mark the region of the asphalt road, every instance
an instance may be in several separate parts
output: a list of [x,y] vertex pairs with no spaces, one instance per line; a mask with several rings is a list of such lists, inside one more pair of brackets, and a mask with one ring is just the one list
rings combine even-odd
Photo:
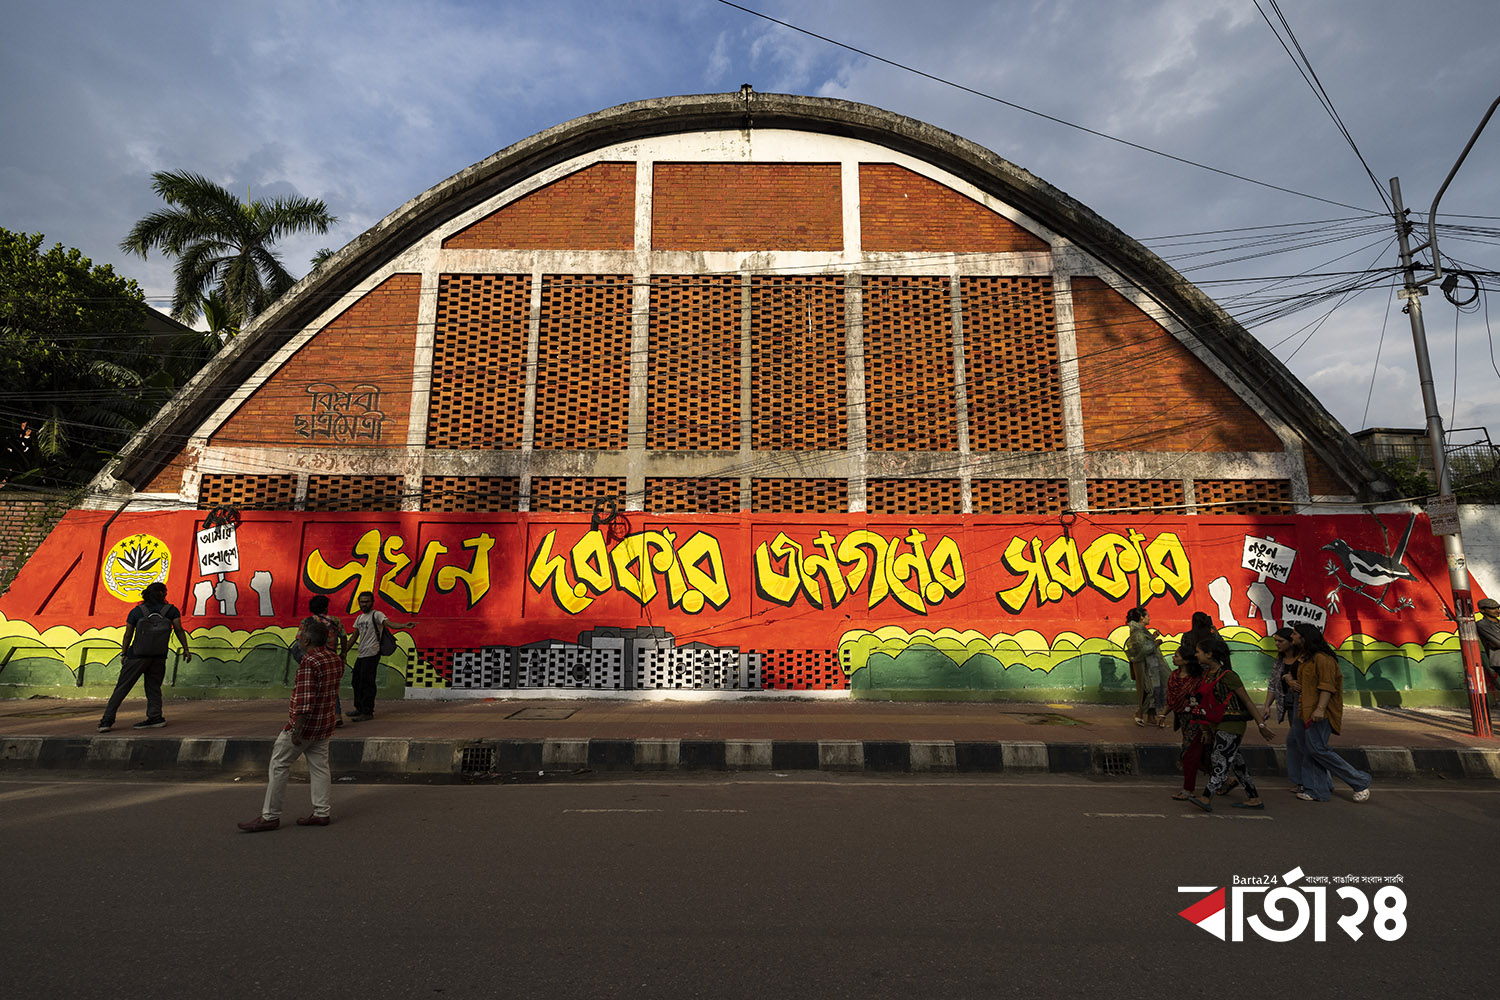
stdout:
[[[233,825],[259,812],[259,784],[3,780],[0,784],[0,854],[6,870],[0,970],[5,996],[92,997],[821,997],[1171,996],[1176,995],[1471,996],[1492,985],[1500,787],[1478,782],[1378,784],[1371,802],[1297,803],[1279,781],[1267,782],[1264,814],[1222,807],[1207,816],[1170,801],[1171,784],[1120,780],[759,775],[470,786],[336,785],[333,826],[301,829],[289,821],[307,810],[306,785],[292,785],[281,830],[248,836]],[[1179,894],[1178,885],[1215,886],[1301,867],[1306,875],[1402,876],[1407,930],[1397,941],[1380,940],[1367,918],[1356,942],[1335,925],[1352,904],[1331,901],[1327,940],[1221,942],[1176,914],[1203,894]]]

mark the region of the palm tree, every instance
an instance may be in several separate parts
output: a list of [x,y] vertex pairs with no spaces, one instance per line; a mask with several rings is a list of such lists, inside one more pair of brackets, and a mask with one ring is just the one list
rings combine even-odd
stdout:
[[139,220],[119,248],[145,258],[152,247],[177,258],[172,316],[185,323],[197,321],[206,292],[216,289],[239,323],[247,323],[294,284],[296,279],[283,266],[272,245],[285,236],[309,232],[325,233],[336,221],[322,200],[297,197],[242,202],[235,194],[201,176],[185,171],[153,173],[153,190],[171,206]]
[[210,348],[209,354],[215,353],[222,346],[237,335],[242,324],[235,311],[225,299],[220,290],[214,289],[201,298],[200,306],[207,328],[204,341]]

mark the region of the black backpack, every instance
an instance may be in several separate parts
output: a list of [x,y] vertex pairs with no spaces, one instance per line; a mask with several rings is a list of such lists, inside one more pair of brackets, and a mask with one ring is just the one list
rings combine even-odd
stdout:
[[167,655],[169,648],[169,642],[173,629],[173,619],[168,616],[172,605],[166,604],[154,606],[142,603],[143,616],[137,622],[130,655],[155,657]]

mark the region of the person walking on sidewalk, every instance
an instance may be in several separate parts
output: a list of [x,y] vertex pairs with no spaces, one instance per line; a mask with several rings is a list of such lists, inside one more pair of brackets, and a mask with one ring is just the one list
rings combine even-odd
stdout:
[[1125,649],[1136,686],[1137,703],[1134,721],[1139,726],[1151,725],[1164,726],[1166,721],[1165,704],[1165,688],[1168,678],[1168,669],[1160,649],[1161,641],[1159,634],[1150,628],[1150,615],[1146,607],[1136,607],[1126,613],[1128,632],[1125,642]]
[[306,756],[313,813],[296,821],[300,826],[326,826],[331,822],[330,777],[328,748],[335,726],[334,707],[338,683],[342,676],[344,663],[329,645],[329,632],[321,622],[313,621],[302,626],[301,633],[307,643],[296,677],[294,689],[289,705],[289,720],[273,746],[267,787],[260,816],[237,825],[244,832],[265,832],[277,829],[290,768],[298,756]]
[[1243,787],[1247,797],[1245,801],[1233,803],[1236,808],[1260,810],[1264,807],[1241,750],[1247,723],[1253,718],[1257,724],[1257,730],[1269,743],[1272,734],[1236,672],[1232,669],[1230,650],[1223,638],[1209,637],[1200,642],[1196,648],[1196,656],[1207,671],[1216,671],[1217,677],[1214,700],[1223,702],[1226,707],[1215,729],[1210,746],[1210,777],[1201,801],[1196,799],[1193,803],[1208,811],[1213,798],[1233,788],[1235,783]]
[[1490,688],[1493,692],[1500,681],[1500,602],[1492,598],[1481,598],[1476,605],[1481,615],[1476,624],[1479,639],[1485,654],[1484,664],[1486,668]]
[[1293,651],[1302,657],[1297,677],[1286,680],[1299,694],[1299,709],[1292,722],[1293,738],[1288,747],[1288,772],[1304,787],[1296,796],[1304,801],[1327,801],[1331,798],[1333,776],[1339,777],[1353,789],[1355,802],[1365,802],[1370,797],[1371,775],[1352,766],[1328,746],[1330,734],[1341,733],[1343,682],[1336,655],[1319,629],[1305,622],[1294,623]]
[[1303,656],[1292,647],[1296,631],[1290,626],[1282,626],[1272,636],[1277,652],[1277,657],[1270,674],[1266,697],[1262,712],[1269,724],[1271,706],[1275,704],[1277,722],[1287,721],[1288,729],[1284,739],[1288,776],[1292,784],[1290,790],[1294,793],[1303,791],[1299,757],[1291,749],[1296,738],[1295,727],[1298,720],[1298,694],[1294,687]]
[[[301,630],[314,621],[320,622],[328,630],[328,646],[335,651],[342,662],[350,645],[350,640],[338,619],[327,614],[330,602],[328,596],[319,594],[310,598],[308,603],[309,615],[301,623],[297,639],[293,646],[293,658],[300,664],[304,651],[308,645],[303,638]],[[343,715],[336,685],[335,690],[335,726],[343,727]]]
[[356,722],[368,721],[373,718],[382,640],[388,625],[410,629],[414,623],[390,623],[384,613],[374,610],[374,595],[366,591],[358,595],[359,614],[353,622],[353,631],[357,638],[357,648],[351,681],[355,710],[349,714],[350,720]]
[[97,728],[100,733],[110,732],[121,704],[142,677],[148,706],[145,720],[134,725],[135,729],[156,728],[167,725],[163,715],[162,690],[171,635],[175,632],[185,660],[191,660],[188,639],[182,627],[180,610],[166,601],[167,587],[160,581],[149,584],[141,593],[143,601],[128,613],[122,645],[121,671]]
[[[1179,668],[1180,683],[1176,684],[1168,705],[1181,723],[1181,750],[1179,759],[1183,777],[1183,787],[1171,797],[1179,801],[1189,801],[1205,811],[1212,811],[1208,801],[1196,796],[1198,773],[1206,762],[1212,745],[1214,729],[1224,710],[1223,702],[1214,702],[1218,666],[1196,655],[1196,646],[1181,645],[1174,655],[1174,662]],[[1209,673],[1205,663],[1212,665],[1213,673]]]

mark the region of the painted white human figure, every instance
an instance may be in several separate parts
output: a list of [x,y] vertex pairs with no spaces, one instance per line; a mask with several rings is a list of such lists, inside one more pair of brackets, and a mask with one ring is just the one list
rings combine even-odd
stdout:
[[218,582],[214,588],[214,596],[219,600],[222,614],[228,616],[237,616],[238,587],[235,583],[226,579],[224,574],[218,574]]
[[204,579],[195,584],[193,591],[195,602],[193,615],[199,617],[205,615],[208,600],[214,595],[214,585],[208,580]]
[[1249,616],[1253,618],[1258,614],[1264,621],[1267,635],[1273,635],[1279,626],[1275,616],[1274,595],[1264,579],[1260,579],[1250,585],[1247,589],[1247,596],[1251,603]]
[[198,616],[205,615],[209,598],[218,599],[221,614],[227,616],[237,616],[238,589],[234,582],[226,580],[224,574],[218,574],[218,583],[207,580],[201,580],[194,586],[193,593],[195,600],[194,614]]
[[273,617],[273,608],[271,595],[272,575],[269,571],[261,570],[254,573],[252,577],[250,587],[259,596],[259,616],[264,617]]
[[1217,617],[1223,626],[1231,626],[1240,624],[1232,612],[1233,589],[1226,577],[1220,576],[1209,583],[1208,590],[1210,598],[1215,602],[1217,610]]

